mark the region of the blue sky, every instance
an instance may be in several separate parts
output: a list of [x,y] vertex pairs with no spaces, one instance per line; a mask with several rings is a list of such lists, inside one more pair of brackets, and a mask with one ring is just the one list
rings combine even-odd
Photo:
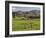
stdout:
[[36,10],[40,10],[40,8],[38,7],[17,7],[13,6],[12,9],[13,12],[18,11],[27,11]]

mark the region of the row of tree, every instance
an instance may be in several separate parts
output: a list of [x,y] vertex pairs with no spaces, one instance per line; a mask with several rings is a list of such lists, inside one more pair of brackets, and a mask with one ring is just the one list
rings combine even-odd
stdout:
[[32,18],[39,18],[40,16],[40,10],[33,10],[31,11],[25,11],[27,12],[20,11],[12,12],[13,18],[15,18],[15,16],[21,17]]

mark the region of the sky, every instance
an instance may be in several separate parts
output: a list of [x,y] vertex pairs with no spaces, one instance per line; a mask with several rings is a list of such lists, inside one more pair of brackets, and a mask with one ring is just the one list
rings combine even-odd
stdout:
[[18,11],[27,11],[36,10],[40,10],[40,8],[38,7],[17,7],[13,6],[12,9],[13,12]]

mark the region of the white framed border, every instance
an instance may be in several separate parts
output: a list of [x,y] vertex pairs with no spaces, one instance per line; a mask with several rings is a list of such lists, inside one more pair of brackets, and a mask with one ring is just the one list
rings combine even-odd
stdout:
[[[10,3],[9,6],[9,31],[10,35],[12,35],[16,34],[14,35],[19,34],[28,34],[39,33],[43,33],[43,6],[41,5],[35,5],[29,4],[31,5],[26,4],[28,5],[24,4],[16,4]],[[40,30],[36,30],[28,31],[13,31],[12,33],[12,6],[16,6],[23,7],[39,7],[40,9]]]

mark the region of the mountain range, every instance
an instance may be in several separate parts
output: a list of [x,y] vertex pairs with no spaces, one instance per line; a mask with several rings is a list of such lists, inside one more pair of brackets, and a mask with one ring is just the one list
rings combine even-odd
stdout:
[[31,11],[21,11],[11,12],[17,16],[40,16],[40,10],[33,10]]

